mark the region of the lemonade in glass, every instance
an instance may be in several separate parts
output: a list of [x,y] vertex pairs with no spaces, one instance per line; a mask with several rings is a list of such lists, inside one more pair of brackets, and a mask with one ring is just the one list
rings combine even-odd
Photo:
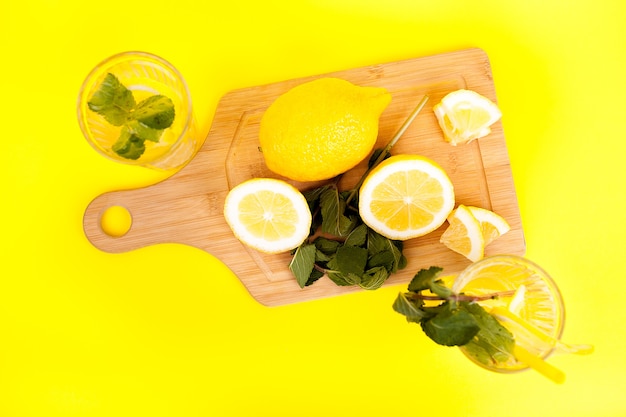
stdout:
[[[536,357],[544,359],[553,352],[563,332],[565,315],[563,300],[560,291],[548,273],[530,260],[515,255],[500,255],[485,258],[469,266],[455,278],[451,291],[479,297],[498,293],[497,297],[479,301],[480,305],[493,315],[513,334],[516,347],[521,348]],[[465,355],[476,363],[488,369],[499,372],[513,372],[528,368],[529,364],[515,356],[503,357],[499,362],[482,353],[473,341],[459,348]]]
[[113,56],[100,63],[91,71],[82,84],[78,99],[77,109],[80,128],[88,141],[100,154],[118,162],[166,170],[179,168],[191,160],[202,143],[198,139],[193,115],[191,97],[185,81],[177,69],[160,57],[144,52],[125,52]]
[[585,354],[593,352],[593,347],[589,345],[569,345],[560,340],[563,331],[565,316],[562,296],[554,281],[540,266],[525,258],[514,255],[498,255],[485,258],[473,263],[456,276],[452,275],[440,278],[441,268],[435,266],[420,270],[409,284],[407,292],[399,294],[393,306],[395,311],[405,316],[409,322],[419,323],[427,336],[440,345],[457,346],[473,362],[486,369],[497,372],[509,373],[531,368],[558,383],[563,383],[565,374],[544,360],[554,352]]

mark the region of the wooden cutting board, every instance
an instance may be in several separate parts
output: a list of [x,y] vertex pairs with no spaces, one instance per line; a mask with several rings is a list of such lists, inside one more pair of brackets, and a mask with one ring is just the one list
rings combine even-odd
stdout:
[[[432,110],[445,94],[461,88],[472,89],[496,102],[496,97],[489,60],[485,52],[478,48],[347,70],[232,91],[223,96],[218,105],[210,131],[202,147],[192,161],[176,174],[159,183],[140,189],[115,191],[100,195],[89,204],[84,215],[84,231],[91,244],[104,251],[118,253],[160,243],[180,243],[200,248],[218,258],[234,272],[254,298],[264,305],[273,306],[338,295],[361,289],[353,287],[338,287],[325,277],[304,290],[299,287],[288,268],[289,254],[265,255],[245,247],[232,234],[223,217],[223,203],[230,188],[252,177],[279,177],[268,170],[258,149],[258,133],[260,120],[267,107],[279,96],[298,84],[326,76],[339,77],[358,85],[385,87],[392,95],[392,102],[380,117],[378,148],[387,143],[426,93],[430,100],[393,149],[394,154],[408,153],[419,154],[432,158],[446,170],[454,185],[458,203],[478,206],[492,210],[504,217],[511,226],[511,231],[487,247],[486,254],[525,254],[525,243],[514,185],[501,122],[495,124],[490,135],[470,144],[454,147],[445,142]],[[469,261],[440,244],[439,237],[446,227],[447,222],[434,233],[404,243],[409,267],[390,278],[385,285],[395,285],[408,282],[418,269],[434,265],[442,267],[446,273],[458,272],[468,265]],[[105,210],[112,206],[123,206],[132,215],[132,227],[122,237],[111,237],[102,230],[101,218]],[[352,186],[365,170],[365,162],[343,176],[341,186]],[[290,182],[301,190],[319,185]]]

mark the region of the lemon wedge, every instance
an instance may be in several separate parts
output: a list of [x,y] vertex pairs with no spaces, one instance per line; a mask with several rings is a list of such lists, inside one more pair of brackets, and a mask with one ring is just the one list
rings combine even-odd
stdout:
[[484,258],[484,253],[485,241],[483,235],[481,226],[477,219],[474,217],[468,207],[461,204],[448,216],[449,227],[444,232],[440,238],[440,242],[452,250],[463,255],[474,262]]
[[499,120],[502,115],[497,105],[487,98],[472,90],[461,89],[450,93],[443,98],[440,103],[436,104],[433,109],[435,115],[443,132],[445,140],[455,146],[459,144],[469,143],[474,140],[488,135],[491,131],[490,126]]
[[470,212],[476,219],[479,222],[483,236],[485,246],[492,242],[510,230],[510,226],[504,218],[492,211],[483,208],[472,206],[466,206]]

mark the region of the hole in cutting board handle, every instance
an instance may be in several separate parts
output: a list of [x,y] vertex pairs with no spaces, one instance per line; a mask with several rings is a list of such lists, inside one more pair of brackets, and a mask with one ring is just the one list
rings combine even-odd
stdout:
[[104,211],[100,220],[100,225],[104,233],[112,237],[122,237],[129,231],[132,225],[132,217],[129,211],[125,207],[117,205],[109,207]]

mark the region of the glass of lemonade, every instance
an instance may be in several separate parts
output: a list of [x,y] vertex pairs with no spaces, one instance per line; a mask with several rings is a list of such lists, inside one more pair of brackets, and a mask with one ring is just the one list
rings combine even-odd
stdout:
[[[564,329],[564,306],[561,294],[556,284],[546,271],[528,259],[513,255],[498,255],[485,258],[469,266],[456,277],[452,286],[452,292],[478,296],[492,294],[501,294],[496,298],[478,302],[488,311],[491,311],[514,336],[515,344],[521,347],[535,357],[545,359],[556,349]],[[493,371],[506,373],[529,369],[529,364],[510,357],[502,361],[489,360],[477,354],[469,344],[460,347],[461,351],[471,360],[480,366]],[[507,320],[507,315],[516,320]],[[504,316],[501,321],[498,312]]]
[[[101,62],[88,75],[81,86],[77,106],[79,125],[85,137],[98,153],[115,161],[130,164],[165,170],[177,169],[190,161],[202,144],[198,138],[192,110],[191,96],[185,81],[179,71],[168,62],[160,57],[144,52],[125,52],[113,56]],[[126,105],[121,116],[118,111],[114,118],[108,113],[115,104],[109,104],[108,100],[121,100]],[[165,108],[164,103],[173,108],[173,120],[168,119],[166,124],[155,114]],[[164,100],[150,103],[157,96]],[[110,90],[103,92],[103,85]],[[138,120],[140,112],[144,119]],[[108,105],[108,109],[97,111]],[[99,100],[98,106],[93,105]]]

